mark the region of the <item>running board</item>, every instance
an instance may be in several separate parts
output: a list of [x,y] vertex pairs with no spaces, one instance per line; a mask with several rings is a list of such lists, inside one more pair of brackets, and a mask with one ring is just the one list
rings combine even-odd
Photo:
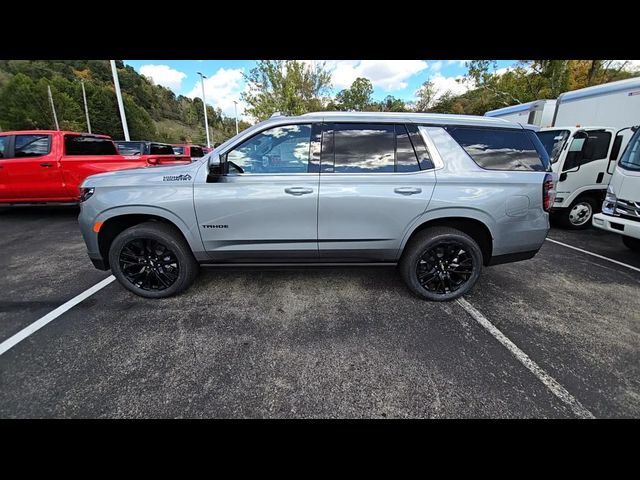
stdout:
[[316,262],[298,263],[294,262],[278,263],[273,262],[257,263],[212,263],[204,262],[199,264],[201,267],[212,268],[222,267],[222,268],[245,267],[336,267],[359,266],[367,266],[388,267],[397,266],[397,262],[371,262],[367,263],[349,262]]

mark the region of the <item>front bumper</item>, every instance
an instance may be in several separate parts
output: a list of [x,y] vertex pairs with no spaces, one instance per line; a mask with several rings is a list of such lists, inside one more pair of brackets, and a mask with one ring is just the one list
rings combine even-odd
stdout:
[[640,222],[638,221],[632,220],[614,216],[599,213],[593,216],[592,225],[601,229],[631,237],[638,239],[640,239]]

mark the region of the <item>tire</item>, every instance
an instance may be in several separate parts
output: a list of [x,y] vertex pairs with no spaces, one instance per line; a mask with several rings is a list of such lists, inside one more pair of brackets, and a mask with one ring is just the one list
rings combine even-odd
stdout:
[[590,227],[593,214],[596,213],[597,204],[596,200],[591,197],[583,197],[575,199],[569,207],[560,211],[557,215],[560,225],[564,228],[571,230],[582,230]]
[[640,251],[640,239],[637,239],[632,237],[626,236],[622,236],[622,240],[624,245],[628,248],[635,251]]
[[182,292],[192,284],[199,270],[199,266],[195,259],[189,246],[177,229],[171,225],[155,222],[147,222],[129,228],[120,233],[111,244],[109,251],[109,261],[112,273],[124,287],[137,295],[147,298],[165,298]]
[[[477,281],[481,273],[483,261],[482,253],[477,243],[468,235],[456,229],[448,227],[434,227],[418,233],[405,248],[399,267],[402,278],[411,291],[423,299],[434,301],[449,301],[460,297],[470,291]],[[461,271],[463,266],[471,266],[465,270],[468,274],[455,273]],[[459,247],[465,251],[463,260],[459,259],[460,252]],[[419,277],[423,269],[422,284]],[[439,266],[439,258],[444,260]]]

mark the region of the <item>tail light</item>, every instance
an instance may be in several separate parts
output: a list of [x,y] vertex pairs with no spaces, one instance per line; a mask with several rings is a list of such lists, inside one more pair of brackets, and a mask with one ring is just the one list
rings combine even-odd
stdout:
[[544,179],[543,186],[543,205],[544,211],[548,212],[553,204],[555,197],[555,191],[553,177],[551,174],[546,174]]

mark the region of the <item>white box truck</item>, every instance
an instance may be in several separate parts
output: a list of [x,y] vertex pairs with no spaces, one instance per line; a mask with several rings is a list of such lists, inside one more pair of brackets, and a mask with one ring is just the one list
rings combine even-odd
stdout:
[[594,213],[600,211],[613,170],[612,166],[625,146],[632,134],[630,127],[640,124],[640,78],[633,78],[564,93],[558,97],[552,128],[541,128],[537,133],[551,158],[553,171],[559,176],[555,201],[551,211],[553,219],[566,228],[580,229],[589,227]]
[[623,243],[629,248],[636,251],[640,251],[640,128],[634,127],[635,132],[624,152],[617,163],[603,204],[601,213],[594,215],[593,226],[622,235]]
[[537,100],[530,102],[506,107],[486,112],[485,116],[500,118],[517,123],[536,125],[540,127],[552,126],[556,105],[556,100]]

